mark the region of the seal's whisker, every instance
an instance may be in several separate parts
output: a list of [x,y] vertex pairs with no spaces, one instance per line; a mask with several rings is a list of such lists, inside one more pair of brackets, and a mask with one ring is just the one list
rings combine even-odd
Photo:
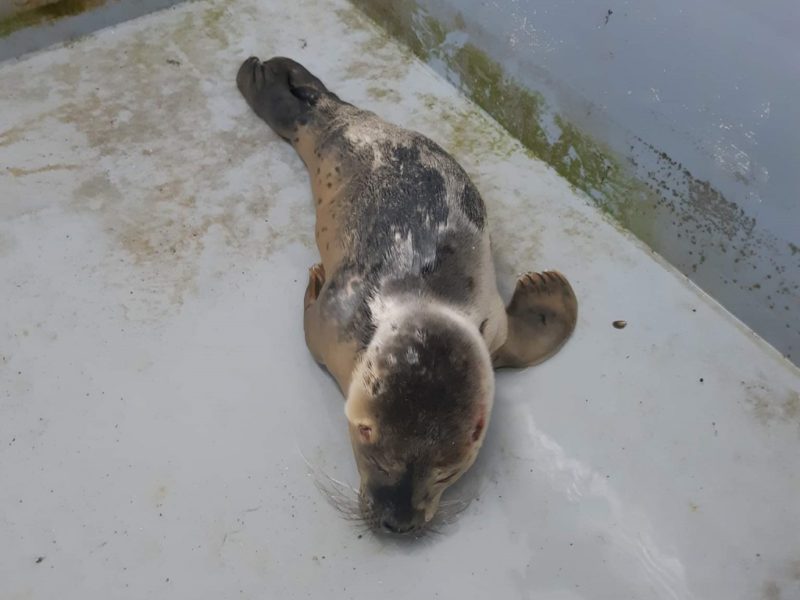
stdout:
[[439,508],[432,522],[435,530],[440,534],[442,529],[453,523],[457,518],[460,515],[468,509],[474,498],[469,498],[459,498],[444,500],[439,504]]
[[308,468],[308,474],[312,477],[314,485],[332,507],[338,511],[346,520],[358,523],[366,523],[366,517],[358,491],[350,485],[331,476],[320,468],[309,461],[298,447],[298,452]]
[[331,506],[337,510],[342,516],[349,520],[359,522],[363,522],[365,519],[357,494],[352,495],[353,490],[348,486],[344,486],[330,478],[326,482],[315,477],[314,484],[327,500]]

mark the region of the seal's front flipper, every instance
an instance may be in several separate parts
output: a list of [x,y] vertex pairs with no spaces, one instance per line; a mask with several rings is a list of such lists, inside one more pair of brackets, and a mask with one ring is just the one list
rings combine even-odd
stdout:
[[506,310],[508,321],[508,335],[505,343],[493,355],[493,363],[496,368],[508,367],[519,368],[530,366],[541,362],[556,353],[569,337],[574,329],[577,318],[577,300],[573,290],[566,278],[558,272],[547,271],[540,273],[531,272],[520,276],[511,300]]
[[324,353],[326,345],[323,324],[318,300],[325,282],[325,271],[322,263],[317,263],[309,269],[307,286],[304,297],[304,332],[307,346],[317,362],[324,364]]
[[304,330],[307,347],[316,361],[327,368],[336,380],[343,394],[347,395],[356,359],[356,348],[354,343],[342,341],[341,331],[337,323],[328,318],[322,309],[326,302],[325,295],[328,291],[325,287],[326,275],[323,265],[318,263],[309,269],[309,277],[304,300]]
[[336,98],[319,80],[300,64],[288,58],[278,57],[262,62],[256,57],[250,57],[241,66],[237,75],[237,87],[256,114],[268,123],[273,130],[285,139],[290,139],[299,126],[308,123],[315,106],[323,96]]

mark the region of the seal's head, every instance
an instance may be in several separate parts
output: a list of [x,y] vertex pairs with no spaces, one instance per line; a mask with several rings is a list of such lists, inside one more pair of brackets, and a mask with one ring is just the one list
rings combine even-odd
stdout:
[[455,482],[474,462],[485,435],[493,400],[494,380],[489,353],[476,327],[454,309],[434,304],[415,302],[401,303],[382,312],[373,337],[363,355],[350,386],[346,406],[350,435],[361,480],[361,503],[365,518],[373,526],[392,533],[407,533],[420,528],[434,517],[443,491]]

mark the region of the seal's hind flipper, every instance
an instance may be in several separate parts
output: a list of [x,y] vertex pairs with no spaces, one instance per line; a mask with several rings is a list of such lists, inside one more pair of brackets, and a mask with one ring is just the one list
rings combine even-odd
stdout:
[[262,62],[256,57],[249,57],[241,66],[237,75],[237,87],[256,114],[269,124],[271,128],[283,138],[290,139],[298,126],[308,123],[315,106],[322,96],[336,98],[319,80],[300,64],[288,58],[278,57]]
[[519,277],[513,296],[506,310],[508,321],[508,336],[505,343],[492,355],[495,368],[509,367],[518,368],[534,365],[554,355],[566,341],[574,330],[577,318],[577,299],[569,283],[562,274],[552,271],[547,271],[540,273],[530,272]]

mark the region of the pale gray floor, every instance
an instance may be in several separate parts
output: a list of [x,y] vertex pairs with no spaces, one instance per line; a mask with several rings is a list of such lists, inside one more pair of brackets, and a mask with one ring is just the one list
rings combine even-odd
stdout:
[[[234,2],[192,2],[0,68],[0,357],[0,598],[18,599],[83,598],[360,598],[713,599],[792,598],[800,595],[799,375],[796,369],[629,236],[607,223],[587,201],[439,78],[378,32],[342,1]],[[502,285],[507,292],[517,271],[557,267],[571,278],[582,306],[576,335],[560,354],[538,368],[498,376],[496,406],[483,456],[454,497],[479,489],[479,497],[454,524],[420,543],[382,542],[341,519],[316,490],[305,461],[343,481],[356,482],[339,392],[304,348],[300,306],[308,267],[317,260],[309,185],[301,161],[250,112],[232,84],[240,60],[252,53],[290,55],[305,63],[344,98],[432,136],[463,161],[488,203]],[[629,321],[625,330],[611,328],[615,318]]]

